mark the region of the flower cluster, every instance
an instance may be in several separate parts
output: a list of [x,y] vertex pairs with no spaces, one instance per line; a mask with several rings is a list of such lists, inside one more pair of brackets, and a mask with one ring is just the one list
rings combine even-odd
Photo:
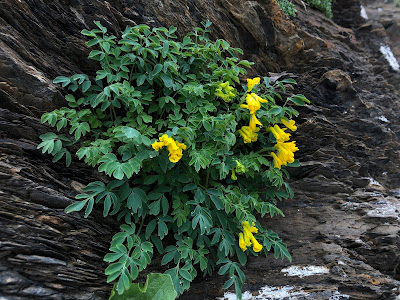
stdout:
[[188,147],[186,145],[175,140],[171,137],[169,137],[166,133],[159,138],[160,141],[155,141],[152,145],[153,149],[157,151],[159,151],[162,147],[166,146],[169,152],[169,160],[174,163],[178,162],[181,158],[183,154],[182,150],[184,150]]
[[[246,100],[247,104],[241,104],[240,107],[248,109],[250,113],[250,121],[249,126],[243,126],[239,131],[240,135],[244,138],[244,143],[249,143],[257,141],[257,137],[258,137],[257,133],[260,129],[255,125],[262,125],[262,123],[257,119],[256,115],[256,111],[261,108],[261,103],[265,103],[268,101],[253,93],[246,95]],[[248,93],[252,90],[254,86],[260,82],[260,78],[256,78],[252,79],[247,79],[248,85]]]
[[239,246],[242,250],[243,252],[247,250],[247,247],[249,247],[253,244],[253,251],[258,252],[262,250],[263,246],[254,238],[253,233],[257,233],[259,231],[258,230],[255,226],[254,221],[251,227],[250,226],[248,221],[242,223],[243,227],[243,233],[239,233]]
[[239,160],[235,160],[236,162],[236,168],[235,166],[232,170],[232,174],[231,176],[232,180],[237,180],[236,171],[238,175],[239,174],[242,174],[246,172],[246,168]]
[[236,96],[235,89],[229,85],[229,82],[224,82],[226,83],[221,83],[219,84],[219,88],[216,89],[215,94],[216,96],[221,98],[226,102],[230,102],[232,98],[233,98]]
[[277,148],[277,153],[272,152],[271,155],[274,159],[274,167],[280,169],[282,165],[288,165],[286,164],[294,162],[294,152],[300,150],[296,146],[296,141],[288,142],[290,138],[290,134],[285,132],[288,127],[291,131],[295,131],[298,129],[295,125],[295,120],[290,120],[289,122],[282,118],[281,121],[287,128],[281,129],[277,124],[273,127],[269,127],[267,130],[271,132],[274,136],[277,142],[278,143],[274,146],[276,150]]
[[250,92],[253,88],[255,85],[260,83],[260,79],[261,78],[257,77],[252,79],[247,79],[247,82],[248,88],[247,92]]

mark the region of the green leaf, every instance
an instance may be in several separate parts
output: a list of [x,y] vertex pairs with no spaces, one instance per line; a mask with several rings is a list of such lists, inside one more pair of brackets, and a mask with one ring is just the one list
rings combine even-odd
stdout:
[[56,77],[53,81],[53,83],[61,83],[68,82],[68,83],[70,82],[70,78],[68,77],[63,76],[60,76]]
[[122,295],[118,295],[118,292],[116,291],[117,285],[115,285],[111,293],[109,300],[170,300],[174,300],[178,296],[174,288],[173,282],[171,276],[167,274],[151,273],[147,277],[146,283],[144,285],[139,283],[135,283],[131,284],[129,289],[125,291]]
[[82,92],[84,92],[84,93],[90,88],[91,84],[91,82],[89,81],[85,81],[82,85]]
[[125,254],[123,253],[109,253],[105,255],[104,260],[104,261],[109,262],[113,262],[120,258],[120,257]]
[[179,273],[181,277],[182,276],[185,279],[189,281],[192,281],[193,279],[191,275],[188,271],[181,269],[179,269]]
[[282,111],[282,107],[276,106],[275,106],[271,108],[268,112],[273,115],[275,116],[281,113]]
[[108,266],[105,271],[105,274],[108,275],[115,273],[119,271],[123,268],[124,264],[120,262],[116,262],[118,263],[114,263]]
[[174,83],[172,78],[165,74],[161,74],[160,76],[163,81],[165,86],[168,88],[169,88],[173,86],[173,82]]
[[296,160],[292,163],[288,163],[287,166],[292,167],[299,167],[301,165],[299,161],[300,160],[294,159]]
[[88,204],[86,208],[84,217],[87,218],[90,214],[92,211],[94,204],[94,198],[90,198],[88,202]]
[[152,233],[153,233],[156,226],[156,219],[154,219],[150,221],[146,227],[145,236],[146,239],[149,239]]
[[146,78],[146,76],[147,75],[144,74],[140,75],[137,79],[137,86],[139,86],[143,85],[144,82]]
[[186,185],[183,187],[183,192],[189,191],[191,190],[195,190],[193,189],[197,188],[197,185],[193,183],[190,183]]
[[88,200],[84,200],[82,201],[76,202],[72,204],[67,207],[66,207],[64,211],[67,213],[73,212],[76,211],[80,211],[86,204]]
[[212,201],[218,210],[220,210],[224,209],[224,205],[223,202],[220,197],[213,195],[209,195]]

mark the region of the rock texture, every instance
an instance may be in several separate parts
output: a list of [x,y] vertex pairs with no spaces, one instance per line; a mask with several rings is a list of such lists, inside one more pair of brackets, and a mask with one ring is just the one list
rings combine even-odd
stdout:
[[[250,74],[278,76],[285,70],[299,82],[295,92],[306,94],[312,104],[302,109],[296,139],[300,149],[298,156],[303,163],[301,167],[291,171],[291,182],[296,198],[279,203],[287,218],[265,219],[264,223],[284,238],[293,256],[293,263],[278,261],[269,256],[252,258],[245,269],[249,299],[284,299],[293,296],[302,299],[396,299],[400,293],[400,171],[400,122],[398,118],[400,75],[392,69],[376,47],[382,40],[390,42],[390,35],[373,20],[364,20],[359,17],[360,2],[356,0],[337,0],[334,7],[335,19],[331,20],[296,0],[297,16],[291,19],[284,16],[274,0],[245,1],[235,0],[189,0],[51,1],[22,1],[5,0],[0,3],[0,222],[0,299],[107,299],[111,286],[105,283],[103,256],[118,225],[112,218],[103,219],[100,212],[84,220],[80,214],[66,214],[62,211],[85,184],[102,176],[76,161],[68,170],[36,150],[40,135],[49,129],[40,124],[40,115],[63,104],[64,90],[52,84],[52,79],[59,75],[70,75],[74,73],[94,73],[96,66],[86,58],[88,54],[80,29],[93,27],[93,20],[99,20],[115,34],[128,25],[143,23],[153,26],[177,26],[182,35],[207,18],[213,22],[213,35],[227,39],[233,45],[244,49],[246,58],[256,63]],[[181,299],[213,299],[223,296],[222,285],[225,278],[215,277],[197,280]],[[289,276],[302,269],[301,276]],[[309,276],[308,270],[321,270]]]

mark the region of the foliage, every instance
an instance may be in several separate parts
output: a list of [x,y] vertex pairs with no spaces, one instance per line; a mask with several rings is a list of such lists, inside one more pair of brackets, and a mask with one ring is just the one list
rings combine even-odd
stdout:
[[331,18],[333,17],[332,12],[331,5],[332,7],[332,0],[305,0],[310,6],[320,11],[326,15],[327,17]]
[[289,16],[293,16],[293,18],[296,14],[296,10],[294,5],[291,0],[277,0],[278,3],[283,12]]
[[71,162],[71,151],[75,148],[77,157],[110,177],[108,182],[93,182],[84,187],[84,193],[75,196],[78,201],[66,208],[66,212],[85,210],[84,216],[89,217],[95,203],[103,205],[103,216],[112,215],[124,223],[111,241],[110,252],[103,259],[111,264],[105,270],[108,282],[118,280],[114,290],[120,295],[130,290],[139,273],[151,263],[155,250],[162,256],[161,264],[166,267],[178,295],[183,293],[198,274],[209,275],[219,266],[218,273],[228,277],[224,289],[234,285],[239,299],[245,278],[240,268],[246,263],[248,254],[267,253],[273,249],[275,258],[291,258],[286,246],[275,232],[262,226],[255,216],[284,215],[275,202],[294,195],[284,178],[290,177],[283,166],[299,166],[298,160],[294,160],[295,142],[287,142],[291,135],[277,125],[286,124],[292,131],[296,130],[292,117],[299,115],[292,105],[304,105],[309,102],[303,95],[282,96],[287,86],[296,83],[292,78],[274,82],[269,77],[248,79],[248,85],[241,86],[239,77],[246,74],[244,67],[250,67],[252,63],[236,58],[243,53],[241,49],[231,47],[225,40],[211,41],[208,37],[211,22],[207,21],[179,41],[175,34],[176,28],[151,28],[146,25],[128,26],[118,39],[97,21],[97,29],[81,31],[88,38],[87,47],[95,47],[88,57],[99,62],[100,67],[94,78],[79,73],[70,77],[59,76],[54,81],[73,92],[65,97],[68,106],[42,115],[42,123],[47,122],[61,133],[48,133],[41,136],[43,141],[38,148],[53,155],[56,162],[65,156],[67,167]]
[[[323,13],[328,17],[331,18],[333,17],[331,8],[332,4],[332,0],[304,0],[307,4]],[[296,14],[296,10],[294,5],[291,0],[277,0],[278,3],[283,12],[289,16],[295,16]],[[393,1],[397,1],[399,0],[395,0]]]
[[152,273],[147,276],[146,284],[135,283],[130,285],[129,289],[125,290],[125,292],[120,296],[117,291],[117,283],[114,287],[111,293],[109,300],[157,300],[161,299],[166,300],[174,300],[177,296],[171,277],[166,274]]

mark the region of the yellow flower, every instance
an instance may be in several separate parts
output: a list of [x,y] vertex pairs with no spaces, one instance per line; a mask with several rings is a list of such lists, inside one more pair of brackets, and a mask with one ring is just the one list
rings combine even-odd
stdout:
[[244,239],[243,233],[239,233],[239,246],[242,250],[243,252],[247,250],[247,247],[245,242]]
[[162,142],[155,141],[152,145],[152,146],[155,151],[159,151],[164,145],[164,143]]
[[289,120],[289,121],[288,123],[285,119],[281,119],[281,123],[282,123],[288,128],[292,131],[296,131],[297,130],[297,126],[295,126],[295,121],[293,120]]
[[166,146],[169,152],[169,160],[174,163],[178,162],[181,158],[183,155],[183,151],[181,150],[185,150],[188,147],[184,144],[176,141],[171,137],[167,137],[169,136],[165,134],[159,138],[160,142],[156,141],[152,144],[153,149],[157,151],[158,151],[164,146]]
[[284,142],[278,142],[274,147],[278,150],[278,154],[276,156],[276,154],[272,152],[271,155],[274,159],[274,167],[280,169],[282,164],[283,165],[287,165],[287,163],[293,163],[294,161],[294,152],[300,150],[296,147],[295,143],[297,142],[294,141],[290,142],[282,143]]
[[254,238],[253,233],[257,233],[258,229],[256,228],[254,222],[251,227],[248,222],[248,221],[242,223],[243,229],[243,233],[239,233],[239,246],[242,250],[243,252],[247,250],[247,247],[249,247],[253,244],[253,251],[258,252],[262,250],[263,246]]
[[249,128],[252,132],[253,131],[256,129],[256,125],[260,125],[261,126],[262,124],[257,118],[255,115],[256,114],[251,114],[250,119]]
[[289,140],[291,135],[287,133],[285,133],[286,128],[282,129],[277,125],[273,126],[275,127],[270,127],[266,129],[271,132],[272,132],[275,137],[276,141],[279,142],[284,142]]
[[258,134],[256,133],[261,129],[257,128],[253,129],[255,130],[250,130],[249,126],[242,126],[242,128],[238,131],[243,138],[244,139],[244,143],[249,143],[257,141]]
[[255,252],[259,252],[262,250],[263,246],[260,244],[259,244],[257,240],[253,237],[251,241],[252,241],[253,245],[253,251]]
[[268,101],[260,97],[254,93],[250,93],[252,94],[247,94],[246,98],[247,104],[241,104],[240,107],[245,108],[247,108],[250,112],[250,114],[253,114],[262,107],[260,103],[265,103]]
[[274,152],[272,152],[271,155],[274,159],[274,167],[280,169],[281,169],[281,165],[285,164],[283,163],[284,162],[280,160]]
[[255,85],[260,83],[260,79],[261,78],[257,77],[252,79],[247,79],[248,91],[246,92],[250,92],[253,88]]

